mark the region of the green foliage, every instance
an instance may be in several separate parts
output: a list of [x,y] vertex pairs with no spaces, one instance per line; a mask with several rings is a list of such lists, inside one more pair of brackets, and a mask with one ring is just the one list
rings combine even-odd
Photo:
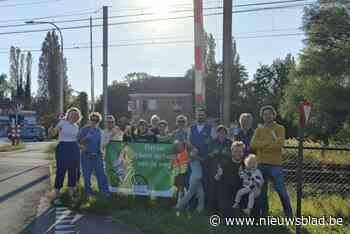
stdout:
[[3,100],[7,95],[10,91],[9,83],[7,79],[7,75],[3,73],[4,74],[0,74],[0,100]]
[[[207,34],[206,32],[205,36],[206,46],[204,50],[204,68],[205,72],[203,77],[205,84],[205,96],[207,112],[210,117],[218,119],[220,114],[220,105],[223,101],[223,66],[222,62],[217,63],[215,59],[215,50],[216,46],[215,39],[212,34]],[[244,83],[248,80],[248,75],[245,67],[241,64],[239,55],[236,49],[236,42],[234,42],[232,46],[233,52],[232,64],[231,85],[231,100],[232,110],[234,110],[232,118],[237,119],[241,111],[245,104],[243,99],[244,93]],[[193,65],[192,68],[188,70],[185,75],[186,78],[194,79],[195,69]]]
[[343,126],[339,132],[334,136],[333,141],[339,143],[343,145],[349,145],[350,147],[350,115],[344,123]]
[[210,117],[218,118],[220,110],[220,105],[217,104],[220,103],[220,97],[222,94],[221,84],[219,79],[218,68],[219,65],[216,63],[215,56],[215,49],[216,45],[215,40],[212,34],[206,34],[206,49],[204,54],[205,60],[205,74],[204,78],[205,82],[205,94],[206,106],[208,110],[208,113]]
[[26,62],[26,67],[25,78],[26,80],[24,90],[24,109],[29,110],[32,108],[32,104],[31,85],[31,79],[32,61],[32,56],[30,50],[28,53],[27,51]]
[[41,125],[48,129],[49,127],[54,126],[55,123],[57,123],[57,114],[55,113],[46,113],[48,114],[44,114],[40,116],[40,121]]
[[[113,84],[108,86],[108,99],[109,101],[108,106],[109,114],[111,114],[115,116],[116,117],[127,116],[129,115],[128,111],[129,91],[129,87],[127,83],[119,82],[115,81],[112,83]],[[103,97],[102,94],[98,100],[97,99],[95,110],[101,113],[103,112]],[[131,81],[134,82],[136,81]],[[115,104],[118,103],[117,105]]]
[[305,99],[311,101],[313,105],[310,125],[307,129],[307,133],[312,139],[321,140],[328,143],[330,136],[345,143],[348,138],[346,119],[350,114],[350,95],[350,59],[350,42],[349,38],[350,26],[350,15],[349,6],[346,1],[321,1],[306,8],[303,19],[303,28],[306,34],[305,47],[300,56],[300,64],[296,71],[292,72],[288,77],[289,81],[284,94],[280,111],[285,118],[297,125],[298,117],[298,112],[297,110],[299,102]]
[[10,82],[9,82],[11,90],[11,97],[13,100],[15,99],[17,95],[17,91],[19,83],[19,79],[20,61],[20,56],[21,50],[17,47],[11,46],[10,51],[10,62],[9,60],[10,66],[9,76],[10,78]]
[[[61,55],[60,46],[58,41],[58,37],[54,30],[53,32],[48,32],[42,45],[42,53],[39,59],[39,64],[38,81],[39,87],[35,101],[37,102],[34,106],[36,107],[36,111],[41,115],[49,113],[58,113],[59,109],[60,91],[60,63]],[[69,103],[71,93],[71,89],[68,83],[67,70],[66,59],[64,59],[63,64],[63,70],[65,96],[64,97],[66,105]]]
[[[275,59],[271,65],[260,64],[259,68],[254,76],[253,80],[244,83],[242,90],[242,103],[241,107],[236,108],[241,111],[237,114],[244,112],[252,113],[254,117],[258,118],[261,106],[266,105],[273,105],[277,110],[281,110],[285,106],[280,104],[280,101],[285,94],[288,86],[289,81],[288,77],[295,71],[296,67],[294,57],[289,54],[283,59]],[[284,125],[286,125],[287,129],[290,129],[288,120]],[[238,119],[238,116],[235,117]],[[255,121],[258,122],[258,119]]]

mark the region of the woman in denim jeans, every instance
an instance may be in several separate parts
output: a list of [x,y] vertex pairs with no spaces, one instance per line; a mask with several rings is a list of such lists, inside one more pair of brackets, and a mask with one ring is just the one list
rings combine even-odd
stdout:
[[101,149],[102,132],[98,125],[102,118],[100,114],[96,112],[92,112],[89,117],[90,125],[81,129],[79,136],[79,141],[82,146],[81,157],[81,162],[84,180],[85,192],[87,196],[92,196],[91,179],[92,173],[94,170],[96,175],[99,189],[99,191],[105,195],[109,193],[108,182],[104,169],[103,160]]
[[276,112],[272,106],[263,106],[260,111],[260,115],[264,121],[264,126],[257,128],[251,142],[251,147],[256,153],[259,164],[259,169],[262,173],[265,180],[260,197],[261,215],[264,217],[268,216],[268,180],[272,181],[275,189],[279,196],[284,210],[285,216],[290,217],[293,215],[288,192],[285,186],[284,178],[281,165],[282,163],[282,149],[284,145],[285,137],[285,128],[275,122]]

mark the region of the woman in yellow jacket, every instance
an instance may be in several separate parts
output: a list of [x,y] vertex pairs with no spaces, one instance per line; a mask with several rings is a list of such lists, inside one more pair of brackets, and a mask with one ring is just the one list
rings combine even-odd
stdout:
[[275,189],[279,196],[284,210],[285,216],[292,217],[292,210],[288,193],[285,184],[281,166],[282,162],[282,149],[284,145],[285,137],[285,128],[275,122],[276,112],[272,106],[263,106],[260,111],[260,115],[264,122],[263,126],[256,129],[251,142],[251,147],[256,153],[259,165],[259,169],[262,173],[265,180],[260,197],[261,214],[264,218],[268,216],[268,205],[267,188],[268,180],[272,181]]

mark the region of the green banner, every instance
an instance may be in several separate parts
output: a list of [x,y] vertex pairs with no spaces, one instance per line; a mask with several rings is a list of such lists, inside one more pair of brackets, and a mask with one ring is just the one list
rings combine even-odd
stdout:
[[105,160],[106,164],[106,169],[111,191],[126,194],[163,197],[171,197],[173,194],[173,182],[171,170],[171,162],[174,157],[172,144],[137,143],[110,142],[106,149],[106,156]]

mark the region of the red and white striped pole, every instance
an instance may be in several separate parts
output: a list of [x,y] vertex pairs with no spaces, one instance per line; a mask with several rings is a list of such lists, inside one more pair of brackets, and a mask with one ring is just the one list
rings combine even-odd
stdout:
[[204,39],[203,16],[203,0],[193,0],[194,10],[194,34],[195,56],[195,83],[194,81],[195,87],[195,100],[196,106],[205,105],[205,88],[203,80],[204,68],[203,53],[204,43]]

